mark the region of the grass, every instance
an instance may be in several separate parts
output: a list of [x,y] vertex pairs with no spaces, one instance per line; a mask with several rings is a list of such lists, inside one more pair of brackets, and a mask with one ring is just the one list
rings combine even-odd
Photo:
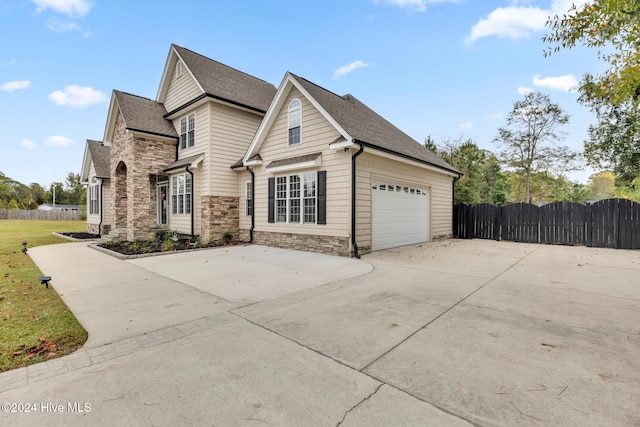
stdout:
[[50,234],[54,231],[60,232],[81,230],[85,228],[84,221],[0,220],[0,338],[0,372],[18,368],[68,354],[80,348],[87,341],[87,333],[51,286],[47,289],[38,280],[42,274],[30,257],[22,254],[22,241],[28,241],[28,248],[38,246],[68,242],[69,241]]

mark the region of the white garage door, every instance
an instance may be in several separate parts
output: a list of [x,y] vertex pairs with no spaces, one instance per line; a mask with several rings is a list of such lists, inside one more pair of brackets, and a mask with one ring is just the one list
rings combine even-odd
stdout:
[[425,242],[429,240],[429,199],[427,190],[408,185],[397,185],[389,183],[377,183],[372,186],[372,251]]

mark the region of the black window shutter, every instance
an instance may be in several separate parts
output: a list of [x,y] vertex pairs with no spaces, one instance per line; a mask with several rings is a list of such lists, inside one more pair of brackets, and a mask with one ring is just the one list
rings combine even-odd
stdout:
[[268,178],[268,223],[274,223],[275,215],[275,178]]
[[318,184],[317,201],[318,205],[317,220],[317,224],[326,224],[326,171],[318,171]]

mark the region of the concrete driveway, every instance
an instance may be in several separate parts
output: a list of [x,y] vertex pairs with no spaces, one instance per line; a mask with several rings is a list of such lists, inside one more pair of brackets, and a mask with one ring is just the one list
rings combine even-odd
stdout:
[[[252,246],[120,261],[75,243],[29,250],[42,271],[53,276],[53,285],[89,331],[91,337],[85,348],[64,358],[0,374],[0,402],[35,403],[36,413],[0,413],[0,421],[17,425],[311,425],[315,426],[464,425],[573,425],[640,426],[640,252],[474,240],[441,242],[379,252],[355,260]],[[90,412],[72,413],[75,404],[89,403]],[[62,413],[49,410],[62,404]]]

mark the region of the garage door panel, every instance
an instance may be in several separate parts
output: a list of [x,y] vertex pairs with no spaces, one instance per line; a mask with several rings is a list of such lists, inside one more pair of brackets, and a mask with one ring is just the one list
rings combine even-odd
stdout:
[[[372,215],[372,242],[373,250],[378,250],[424,242],[428,241],[429,231],[429,213],[428,197],[425,190],[407,186],[385,184],[373,186]],[[389,187],[394,191],[388,191]]]

